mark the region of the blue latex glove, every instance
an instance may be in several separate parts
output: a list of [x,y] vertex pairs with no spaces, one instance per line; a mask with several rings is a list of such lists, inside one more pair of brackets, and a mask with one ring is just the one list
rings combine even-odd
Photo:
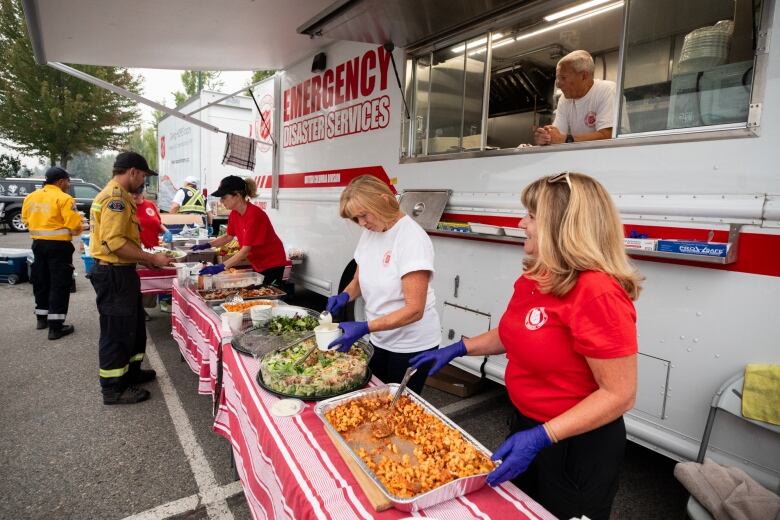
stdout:
[[191,247],[191,251],[196,251],[209,249],[211,246],[209,242],[207,242],[200,244],[196,244]]
[[354,343],[365,335],[369,333],[368,322],[342,322],[337,325],[344,331],[343,335],[332,342],[328,345],[328,349],[332,349],[338,345],[337,351],[342,352],[348,352]]
[[207,226],[207,232],[208,236],[213,236],[213,227],[211,226]]
[[199,274],[210,275],[215,275],[221,273],[225,268],[224,264],[215,264],[217,265],[207,266],[200,270]]
[[342,292],[336,295],[328,297],[326,309],[331,315],[335,315],[341,311],[346,305],[349,301],[349,294],[345,292]]
[[172,233],[168,230],[169,231],[165,231],[163,235],[163,242],[166,243],[171,243],[172,241]]
[[409,365],[419,369],[422,366],[432,362],[433,364],[428,373],[429,376],[434,374],[451,361],[457,357],[466,355],[467,351],[462,339],[460,341],[445,347],[435,350],[424,352],[413,357],[409,361]]
[[514,478],[525,471],[538,453],[543,449],[551,445],[552,441],[541,424],[533,428],[517,432],[506,439],[492,455],[491,460],[502,460],[501,465],[487,476],[487,483],[491,486],[496,486],[506,481]]

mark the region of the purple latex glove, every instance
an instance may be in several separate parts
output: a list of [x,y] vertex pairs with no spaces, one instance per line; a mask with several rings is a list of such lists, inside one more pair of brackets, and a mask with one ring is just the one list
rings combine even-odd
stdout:
[[409,361],[409,365],[419,369],[423,365],[433,362],[433,364],[428,373],[429,376],[434,374],[451,361],[457,357],[465,356],[468,352],[462,339],[460,341],[445,347],[435,350],[424,352],[413,357]]
[[193,245],[190,250],[193,251],[205,250],[211,248],[211,246],[209,242],[205,242],[207,243]]
[[346,305],[349,301],[349,294],[345,292],[342,292],[336,295],[328,297],[326,306],[326,310],[332,315],[335,315],[341,311]]
[[338,345],[337,351],[342,352],[348,352],[354,343],[365,335],[369,333],[368,322],[342,322],[337,325],[344,331],[343,335],[332,342],[327,347],[331,349]]
[[506,481],[514,478],[525,471],[538,453],[543,449],[553,444],[542,425],[537,425],[536,427],[518,432],[507,438],[492,455],[491,460],[495,461],[500,459],[502,462],[499,467],[491,472],[487,477],[487,483],[491,486],[496,486]]
[[207,266],[200,270],[199,274],[210,275],[215,275],[221,273],[225,268],[224,264],[215,264],[217,265]]

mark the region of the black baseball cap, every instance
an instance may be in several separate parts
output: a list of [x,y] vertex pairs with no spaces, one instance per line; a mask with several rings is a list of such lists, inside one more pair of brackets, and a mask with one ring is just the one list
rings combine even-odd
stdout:
[[135,168],[143,171],[149,175],[157,176],[158,173],[150,169],[148,164],[145,158],[136,152],[123,152],[118,154],[115,160],[113,167],[114,170],[126,170],[130,168]]
[[246,192],[246,183],[242,177],[231,175],[222,179],[217,190],[210,195],[216,197],[221,197],[224,195],[239,192]]
[[66,170],[58,166],[54,166],[47,169],[45,173],[45,184],[51,184],[62,179],[70,179],[70,174]]

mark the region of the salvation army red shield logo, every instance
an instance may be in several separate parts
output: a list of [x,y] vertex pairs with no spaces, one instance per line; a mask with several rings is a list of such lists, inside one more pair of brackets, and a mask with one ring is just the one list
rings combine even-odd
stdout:
[[153,217],[155,216],[155,211],[151,207],[147,207],[145,211],[148,216]]
[[595,128],[596,122],[596,114],[594,111],[590,111],[585,117],[584,121],[585,125],[591,128]]
[[[256,134],[258,140],[268,143],[270,139],[272,127],[273,101],[273,96],[266,94],[268,95],[263,96],[259,102],[260,114],[263,116],[258,115],[255,123],[257,126],[257,130]],[[264,153],[271,149],[271,145],[267,144],[259,143],[259,152]]]
[[537,330],[543,326],[546,322],[548,318],[544,307],[536,307],[529,310],[526,316],[525,321],[525,325],[528,330]]

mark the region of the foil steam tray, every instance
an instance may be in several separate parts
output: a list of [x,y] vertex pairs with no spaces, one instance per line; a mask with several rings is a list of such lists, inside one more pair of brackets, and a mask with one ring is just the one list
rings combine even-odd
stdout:
[[[414,512],[467,494],[482,488],[486,483],[487,472],[467,477],[458,478],[432,490],[422,493],[410,498],[399,497],[389,492],[383,484],[367,466],[325,416],[327,412],[345,403],[359,398],[380,396],[395,392],[400,384],[393,383],[382,386],[362,389],[340,396],[321,401],[314,408],[315,413],[337,441],[350,455],[367,476],[388,499],[395,509],[407,512]],[[482,453],[489,458],[492,454],[489,450],[438,410],[411,390],[406,389],[404,393],[424,410],[458,432],[465,440],[472,444]]]

